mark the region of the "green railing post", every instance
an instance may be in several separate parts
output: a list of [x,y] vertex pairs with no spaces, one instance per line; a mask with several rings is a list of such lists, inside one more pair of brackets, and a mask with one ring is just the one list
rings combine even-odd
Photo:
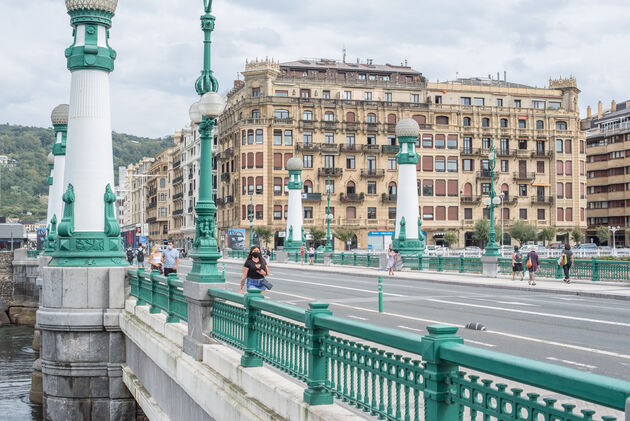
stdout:
[[328,365],[328,359],[324,355],[322,344],[323,339],[328,333],[327,329],[318,328],[315,324],[316,317],[320,315],[332,315],[327,303],[319,302],[310,302],[309,307],[305,315],[305,325],[308,330],[308,344],[306,348],[308,361],[306,382],[308,387],[304,392],[303,397],[304,401],[311,405],[324,405],[333,403],[333,397],[331,393],[325,389],[325,384],[327,377]]
[[592,281],[597,282],[601,281],[600,280],[600,275],[599,266],[600,266],[599,262],[597,258],[592,259]]
[[341,252],[341,265],[344,265],[345,263],[345,253],[343,252]]
[[222,263],[222,267],[223,277],[225,280],[225,263]]
[[252,308],[251,303],[256,300],[261,300],[265,298],[261,295],[261,290],[255,289],[249,289],[247,294],[245,295],[244,306],[246,308],[245,325],[245,331],[243,348],[244,352],[241,359],[241,366],[246,367],[261,367],[263,362],[258,353],[257,344],[258,346],[258,332],[255,328],[255,319],[260,314],[260,310]]
[[138,292],[136,304],[138,306],[142,306],[147,304],[146,299],[145,301],[142,297],[142,288],[143,280],[144,276],[147,276],[144,269],[140,268],[139,270],[138,268]]
[[418,254],[418,270],[421,271],[423,270],[423,255],[420,251]]
[[383,280],[382,276],[379,276],[378,281],[378,309],[379,313],[383,313]]
[[167,314],[166,323],[177,323],[180,319],[174,315],[174,295],[178,288],[173,284],[173,281],[178,281],[178,277],[176,273],[172,273],[167,276],[168,294],[168,298],[167,307],[168,309]]
[[558,263],[557,265],[557,259],[556,262],[555,279],[561,279],[563,278],[563,274],[562,265],[561,267]]
[[459,265],[459,273],[465,273],[465,262],[463,254],[461,256],[460,254]]
[[367,257],[367,263],[366,267],[368,267],[369,269],[370,265],[370,255],[368,252]]
[[149,312],[153,314],[156,314],[161,312],[160,308],[156,305],[157,301],[156,296],[156,287],[158,283],[158,282],[155,278],[160,275],[157,271],[153,271],[150,276],[151,286],[151,299]]
[[427,327],[429,334],[422,337],[421,342],[422,358],[425,363],[424,376],[425,387],[424,394],[424,401],[425,421],[460,421],[462,417],[460,406],[450,401],[449,397],[451,385],[450,384],[451,378],[457,375],[457,366],[440,360],[440,345],[446,342],[452,342],[463,343],[463,339],[456,335],[457,327],[445,325],[432,325]]
[[353,254],[353,266],[356,266],[357,264],[357,254],[355,251]]
[[438,266],[437,270],[438,272],[442,272],[443,270],[443,263],[442,256],[439,256],[438,254],[437,258],[438,262]]

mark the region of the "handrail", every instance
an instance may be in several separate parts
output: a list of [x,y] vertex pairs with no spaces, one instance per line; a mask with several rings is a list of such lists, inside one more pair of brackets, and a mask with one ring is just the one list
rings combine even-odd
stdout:
[[553,364],[488,350],[473,347],[463,344],[452,342],[445,342],[440,347],[439,357],[443,360],[465,367],[530,385],[599,404],[624,411],[626,400],[630,394],[630,382],[577,370]]
[[227,301],[231,301],[243,305],[245,300],[244,295],[245,294],[241,294],[233,292],[218,288],[210,288],[208,292],[212,297],[217,298],[223,299]]
[[264,311],[302,323],[306,322],[305,321],[305,317],[306,311],[302,308],[287,304],[274,302],[269,300],[256,300],[251,302],[251,307]]

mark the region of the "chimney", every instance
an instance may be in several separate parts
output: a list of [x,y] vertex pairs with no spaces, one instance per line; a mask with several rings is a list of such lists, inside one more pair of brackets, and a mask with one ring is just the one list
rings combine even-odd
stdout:
[[587,108],[587,118],[591,118],[592,116],[592,110],[590,104]]
[[603,114],[602,107],[602,102],[600,101],[598,101],[598,112],[597,117],[600,118],[601,118]]
[[611,112],[615,112],[616,110],[616,103],[614,99],[613,99],[611,103]]

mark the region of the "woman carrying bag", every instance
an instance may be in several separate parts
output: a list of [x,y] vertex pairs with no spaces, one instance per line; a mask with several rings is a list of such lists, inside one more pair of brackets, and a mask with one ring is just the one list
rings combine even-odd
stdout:
[[573,262],[573,254],[570,245],[566,243],[563,251],[558,261],[558,263],[562,268],[564,272],[564,282],[568,284],[570,283],[569,272]]
[[162,255],[159,251],[157,246],[154,246],[152,253],[149,258],[150,268],[151,266],[151,271],[155,270],[159,271],[160,274],[162,274]]
[[262,256],[259,246],[252,246],[244,264],[240,284],[239,293],[243,293],[243,287],[247,280],[246,287],[248,289],[258,289],[262,291],[262,295],[267,290],[272,288],[272,284],[265,280],[265,276],[269,276],[269,267]]

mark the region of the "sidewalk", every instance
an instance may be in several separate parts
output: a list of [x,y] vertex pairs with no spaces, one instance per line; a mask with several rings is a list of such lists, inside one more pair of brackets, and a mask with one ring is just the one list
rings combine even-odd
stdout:
[[[510,276],[500,276],[496,278],[488,278],[478,274],[461,274],[453,272],[444,272],[414,271],[405,269],[394,273],[394,278],[458,285],[477,287],[489,287],[505,289],[533,291],[601,298],[624,300],[630,300],[630,283],[592,282],[581,280],[572,280],[570,284],[566,284],[561,280],[549,278],[536,278],[536,286],[528,286],[526,276],[524,281],[512,281]],[[290,269],[300,269],[320,272],[375,277],[382,276],[385,282],[388,278],[387,271],[374,268],[335,265],[325,266],[321,264],[311,265],[304,265],[296,263],[284,263],[270,262],[271,267]],[[219,262],[243,264],[243,259],[221,258]]]

